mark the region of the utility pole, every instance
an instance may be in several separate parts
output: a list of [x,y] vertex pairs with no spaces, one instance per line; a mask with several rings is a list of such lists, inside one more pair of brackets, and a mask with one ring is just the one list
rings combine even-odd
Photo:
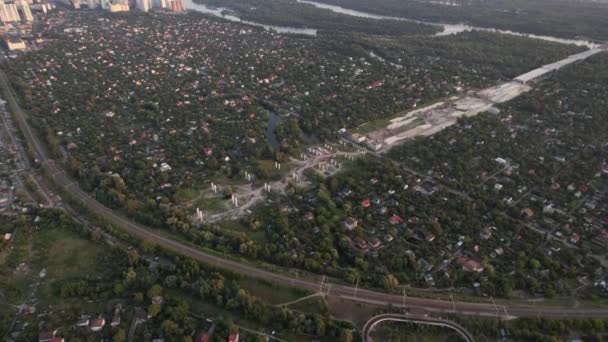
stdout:
[[319,292],[322,293],[323,293],[322,291],[324,280],[325,282],[325,275],[323,275],[320,285],[320,289]]
[[452,311],[455,313],[456,311],[456,307],[455,302],[453,297],[453,293],[450,293],[450,297],[452,301],[453,309]]
[[490,300],[491,300],[495,308],[496,312],[496,316],[498,317],[499,315],[499,311],[498,307],[495,302],[492,295],[491,297],[490,295]]

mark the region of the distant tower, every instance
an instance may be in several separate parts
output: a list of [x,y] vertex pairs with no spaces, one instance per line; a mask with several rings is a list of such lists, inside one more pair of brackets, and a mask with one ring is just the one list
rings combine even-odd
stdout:
[[20,17],[17,8],[17,6],[13,4],[1,4],[0,7],[0,20],[5,23],[15,22],[19,22],[20,21]]
[[137,8],[142,11],[144,12],[148,12],[150,10],[151,6],[151,0],[138,0],[136,1],[137,5]]
[[169,0],[169,8],[174,12],[182,12],[183,10],[183,5],[181,0]]
[[28,3],[27,2],[21,4],[21,10],[23,14],[23,19],[28,22],[33,22],[33,16],[30,8]]
[[73,3],[74,9],[80,9],[80,0],[73,0]]

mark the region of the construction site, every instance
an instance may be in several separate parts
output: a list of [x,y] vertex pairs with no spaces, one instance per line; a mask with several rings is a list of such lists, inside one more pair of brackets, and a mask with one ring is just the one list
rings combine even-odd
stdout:
[[438,132],[456,123],[460,117],[471,117],[483,112],[498,114],[498,109],[494,105],[506,102],[532,89],[530,83],[550,74],[570,64],[581,61],[600,52],[608,50],[607,45],[590,49],[581,53],[576,54],[554,63],[548,64],[519,76],[510,81],[484,89],[467,91],[463,95],[452,97],[445,101],[438,102],[428,106],[408,112],[404,115],[391,119],[387,126],[372,132],[364,136],[355,133],[348,138],[352,141],[366,147],[374,152],[386,152],[394,145],[419,136],[428,136]]

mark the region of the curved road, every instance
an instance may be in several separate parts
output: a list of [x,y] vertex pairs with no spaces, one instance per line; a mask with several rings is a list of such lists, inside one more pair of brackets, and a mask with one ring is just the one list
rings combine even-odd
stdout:
[[420,324],[436,326],[452,329],[459,333],[466,342],[474,342],[474,338],[465,328],[454,322],[437,318],[404,314],[383,314],[376,316],[367,321],[362,331],[363,342],[373,342],[370,335],[376,325],[386,321],[400,322],[404,322]]
[[507,306],[484,303],[457,302],[422,298],[408,297],[356,288],[342,285],[326,284],[322,285],[313,281],[295,278],[286,275],[274,273],[248,265],[216,256],[165,237],[151,229],[135,223],[101,204],[78,187],[52,159],[48,158],[47,153],[38,137],[32,130],[27,121],[24,113],[16,101],[9,83],[4,72],[0,70],[0,86],[5,90],[6,98],[20,128],[33,152],[40,162],[46,167],[56,183],[68,193],[88,208],[113,224],[120,227],[130,234],[139,238],[153,241],[158,245],[202,262],[228,269],[241,274],[315,292],[322,290],[330,297],[378,305],[390,305],[394,307],[417,308],[431,312],[450,313],[501,318],[508,318],[524,316],[529,317],[560,317],[564,318],[587,317],[608,317],[608,308],[599,308],[544,306],[511,305]]

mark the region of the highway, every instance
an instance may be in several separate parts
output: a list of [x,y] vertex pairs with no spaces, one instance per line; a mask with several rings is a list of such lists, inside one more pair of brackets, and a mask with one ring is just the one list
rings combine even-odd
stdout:
[[501,305],[486,303],[459,302],[410,297],[373,291],[349,286],[325,283],[321,284],[313,281],[270,272],[256,267],[216,256],[163,236],[152,229],[135,223],[101,204],[86,193],[59,167],[49,158],[43,145],[26,120],[25,114],[17,103],[5,73],[0,70],[0,87],[4,88],[9,107],[14,114],[17,123],[37,159],[45,166],[57,185],[93,212],[137,238],[149,240],[164,248],[205,263],[224,268],[240,274],[315,292],[322,291],[329,297],[377,305],[390,305],[396,308],[413,308],[438,313],[451,313],[464,315],[494,317],[503,319],[517,317],[560,317],[564,318],[591,317],[608,317],[608,308],[587,308],[580,306],[576,308],[555,306]]
[[474,338],[465,328],[454,322],[437,318],[432,318],[424,316],[420,316],[407,314],[383,314],[373,317],[367,321],[362,331],[363,341],[366,342],[372,342],[370,335],[376,325],[386,321],[399,322],[404,322],[436,326],[452,329],[459,333],[466,342],[474,342]]

